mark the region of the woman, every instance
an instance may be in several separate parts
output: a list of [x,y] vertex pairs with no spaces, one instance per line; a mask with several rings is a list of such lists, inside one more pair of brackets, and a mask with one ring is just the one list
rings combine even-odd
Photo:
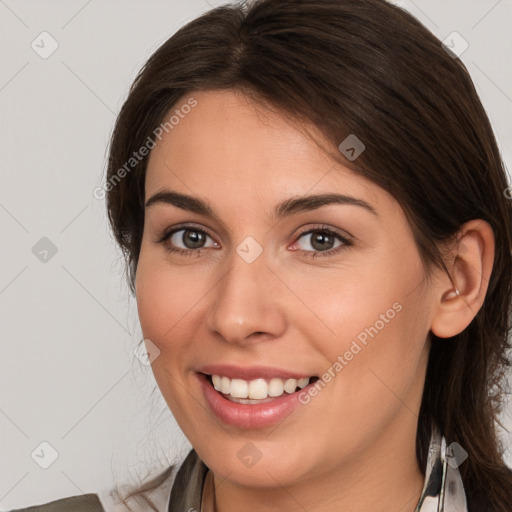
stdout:
[[81,506],[88,510],[273,511],[509,511],[512,500],[512,474],[503,461],[495,424],[504,395],[511,289],[511,206],[504,193],[508,182],[490,124],[464,65],[410,14],[381,0],[260,0],[245,6],[226,6],[212,10],[178,31],[151,57],[138,76],[119,115],[112,138],[106,187],[109,218],[116,239],[126,256],[131,287],[136,296],[140,321],[155,378],[167,403],[193,448],[184,462],[128,496],[89,496],[64,500],[40,508],[49,511]]

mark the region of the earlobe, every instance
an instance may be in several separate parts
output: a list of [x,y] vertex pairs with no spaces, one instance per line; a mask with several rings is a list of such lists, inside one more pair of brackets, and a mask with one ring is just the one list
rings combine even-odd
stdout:
[[452,337],[463,331],[471,322],[483,304],[492,270],[494,258],[494,236],[491,226],[485,221],[479,219],[470,221],[462,226],[450,255],[451,264],[447,265],[450,276],[440,270],[440,278],[437,285],[435,310],[430,331],[435,335],[442,338]]

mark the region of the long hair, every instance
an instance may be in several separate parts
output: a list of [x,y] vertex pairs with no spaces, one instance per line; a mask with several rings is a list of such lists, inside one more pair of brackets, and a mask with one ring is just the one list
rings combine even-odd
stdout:
[[442,46],[441,42],[417,20],[401,8],[380,0],[258,0],[244,4],[229,4],[211,10],[180,29],[151,56],[138,75],[121,110],[112,135],[107,174],[107,208],[112,231],[125,256],[129,281],[133,293],[144,222],[144,187],[147,157],[126,168],[133,152],[155,140],[155,130],[180,100],[192,96],[194,91],[238,90],[296,120],[315,124],[336,148],[349,134],[356,134],[367,149],[354,162],[335,154],[341,163],[388,191],[402,207],[409,220],[425,268],[443,267],[442,248],[469,219],[483,219],[491,225],[495,238],[495,257],[485,302],[465,331],[446,341],[431,334],[431,347],[417,433],[417,457],[421,468],[425,466],[432,424],[437,424],[448,442],[458,442],[469,454],[460,468],[470,507],[486,502],[490,510],[508,512],[512,501],[512,476],[505,464],[497,430],[498,415],[505,398],[508,338],[510,328],[512,269],[512,208],[506,196],[507,178],[491,125],[464,64]]

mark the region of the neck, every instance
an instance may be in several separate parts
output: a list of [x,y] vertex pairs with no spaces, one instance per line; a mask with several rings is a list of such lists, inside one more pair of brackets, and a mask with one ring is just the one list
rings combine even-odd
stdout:
[[272,512],[286,510],[290,512],[302,512],[306,510],[315,510],[315,512],[330,512],[348,509],[352,512],[389,512],[389,510],[399,510],[403,512],[414,512],[424,486],[424,476],[417,463],[415,433],[406,440],[402,431],[387,434],[388,439],[383,439],[382,435],[358,457],[356,462],[341,464],[336,468],[285,487],[277,483],[275,487],[257,488],[244,486],[214,475],[210,501],[215,507],[205,507],[205,511],[226,512],[238,512],[247,508],[249,502],[251,512]]

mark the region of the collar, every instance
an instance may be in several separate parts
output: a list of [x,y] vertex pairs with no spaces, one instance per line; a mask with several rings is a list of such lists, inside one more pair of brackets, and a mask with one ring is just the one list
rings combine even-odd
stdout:
[[458,445],[454,443],[447,447],[445,438],[440,433],[438,429],[434,427],[430,442],[425,474],[425,482],[421,496],[414,512],[468,512],[467,503],[463,484],[458,467],[463,461],[456,458]]
[[[454,450],[452,444],[447,448],[445,439],[435,427],[431,437],[425,473],[425,483],[419,500],[414,512],[468,512],[465,493],[457,462],[453,454]],[[208,468],[192,448],[182,464],[177,474],[171,491],[168,512],[185,511],[200,511],[203,488]]]

